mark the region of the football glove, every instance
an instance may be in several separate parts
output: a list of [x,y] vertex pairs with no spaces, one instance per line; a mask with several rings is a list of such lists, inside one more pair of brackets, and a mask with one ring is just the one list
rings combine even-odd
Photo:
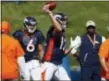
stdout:
[[73,40],[71,36],[70,43],[70,47],[71,49],[72,47],[71,54],[75,54],[80,46],[81,44],[81,40],[80,36],[75,36],[77,37]]

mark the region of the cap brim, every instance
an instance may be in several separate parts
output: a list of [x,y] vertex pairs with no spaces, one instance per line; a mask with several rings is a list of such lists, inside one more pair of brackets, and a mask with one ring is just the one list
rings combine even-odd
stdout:
[[95,28],[97,27],[93,25],[89,25],[89,26],[86,27],[88,28]]

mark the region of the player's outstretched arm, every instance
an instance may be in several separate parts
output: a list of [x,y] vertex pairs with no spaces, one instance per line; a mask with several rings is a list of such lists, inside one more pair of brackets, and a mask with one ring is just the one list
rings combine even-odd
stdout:
[[62,31],[62,27],[61,26],[56,20],[53,15],[53,12],[49,10],[49,4],[45,5],[43,8],[43,12],[44,10],[47,14],[48,13],[49,16],[51,20],[53,25],[59,33],[60,30],[61,31]]
[[69,48],[65,50],[64,53],[66,55],[70,53],[72,49],[73,48]]
[[77,37],[73,40],[71,36],[70,40],[70,44],[69,48],[65,50],[65,54],[67,54],[71,53],[72,55],[76,53],[78,49],[81,45],[81,40],[80,36],[75,36]]

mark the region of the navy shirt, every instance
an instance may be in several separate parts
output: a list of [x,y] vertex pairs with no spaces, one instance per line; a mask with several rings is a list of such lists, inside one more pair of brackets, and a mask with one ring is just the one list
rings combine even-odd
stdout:
[[17,39],[20,43],[22,47],[25,52],[25,55],[24,55],[26,62],[27,62],[33,59],[38,59],[39,54],[38,45],[38,44],[42,44],[44,41],[44,37],[42,33],[38,30],[37,30],[33,33],[35,34],[29,35],[26,33],[24,32],[26,31],[17,30],[19,31],[16,31],[13,35],[13,37]]
[[[62,60],[65,55],[64,56],[64,51],[66,48],[66,42],[65,35],[65,31],[63,30],[59,32],[54,31],[54,27],[51,27],[48,32],[47,35],[47,40],[46,38],[47,44],[47,46],[45,48],[45,59],[43,60],[47,61],[57,64],[61,64],[62,62]],[[48,50],[49,52],[50,40],[53,39],[54,40],[54,44],[52,50],[51,49],[52,53],[49,55],[47,55],[51,57],[50,58],[49,60],[46,59],[47,53]]]

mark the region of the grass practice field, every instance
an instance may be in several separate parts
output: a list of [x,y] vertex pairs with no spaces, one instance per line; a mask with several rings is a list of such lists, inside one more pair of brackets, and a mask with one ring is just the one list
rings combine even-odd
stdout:
[[[72,1],[66,2],[59,1],[58,0],[57,5],[56,9],[52,12],[61,12],[65,13],[68,17],[69,22],[68,25],[68,29],[67,27],[66,32],[67,42],[69,46],[69,43],[70,37],[74,37],[73,38],[77,35],[81,35],[85,32],[86,28],[85,29],[85,24],[87,20],[94,20],[96,22],[97,28],[97,32],[106,37],[108,36],[107,29],[108,24],[109,26],[109,2],[104,2],[88,1],[90,2],[82,1],[79,2],[75,1],[76,2]],[[47,2],[41,1],[31,1],[27,2],[27,1],[20,2],[19,6],[18,4],[17,6],[16,2],[11,2],[7,1],[9,2],[2,2],[1,6],[2,6],[1,10],[2,16],[1,15],[2,20],[6,20],[10,22],[11,26],[11,34],[18,29],[22,29],[23,27],[23,19],[27,16],[33,16],[37,19],[38,23],[38,29],[40,29],[43,33],[45,37],[47,32],[47,31],[49,27],[51,24],[51,22],[47,14],[42,11],[42,9],[43,5]],[[75,60],[70,54],[69,57],[71,66],[76,64],[76,65],[78,64]]]

